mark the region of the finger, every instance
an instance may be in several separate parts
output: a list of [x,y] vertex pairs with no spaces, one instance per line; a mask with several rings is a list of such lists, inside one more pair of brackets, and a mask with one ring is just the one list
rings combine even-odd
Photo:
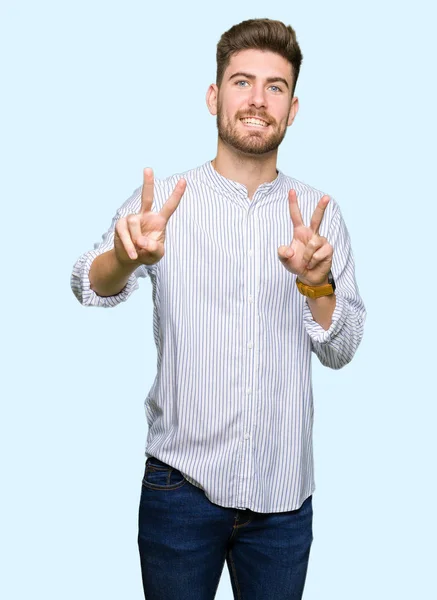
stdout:
[[147,245],[147,239],[142,235],[140,219],[138,215],[133,214],[126,217],[128,230],[132,241],[135,247],[144,249]]
[[293,257],[295,253],[294,249],[290,246],[283,245],[278,248],[278,256],[280,259],[285,261]]
[[289,197],[289,208],[291,219],[295,228],[299,226],[304,226],[304,224],[300,210],[298,205],[296,192],[293,189],[289,191],[288,199]]
[[308,264],[314,253],[322,247],[326,242],[326,238],[321,237],[317,235],[313,235],[312,237],[306,246],[303,255],[303,261]]
[[137,252],[131,238],[128,227],[126,218],[122,218],[117,221],[116,227],[116,231],[120,239],[126,253],[132,260],[137,260],[138,256]]
[[154,179],[153,170],[150,168],[144,168],[143,171],[143,183],[141,197],[141,207],[140,212],[143,213],[151,211],[153,201],[154,189]]
[[313,255],[307,266],[307,269],[313,269],[322,262],[332,259],[333,253],[333,248],[330,244],[326,244],[316,252]]
[[167,221],[174,212],[178,206],[181,198],[185,191],[187,183],[186,185],[186,179],[180,178],[175,187],[173,192],[169,198],[165,203],[159,212]]
[[320,225],[322,221],[325,210],[331,198],[327,195],[324,195],[319,201],[311,219],[310,227],[313,232],[318,234]]

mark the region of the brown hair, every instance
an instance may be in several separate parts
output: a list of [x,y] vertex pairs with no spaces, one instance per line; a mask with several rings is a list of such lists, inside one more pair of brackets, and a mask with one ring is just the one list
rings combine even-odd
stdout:
[[264,18],[266,19],[252,19],[244,21],[232,27],[222,35],[218,43],[216,56],[217,66],[216,85],[221,86],[223,76],[232,56],[241,50],[250,49],[269,50],[282,56],[292,64],[293,83],[292,96],[295,89],[303,57],[293,28],[280,21]]

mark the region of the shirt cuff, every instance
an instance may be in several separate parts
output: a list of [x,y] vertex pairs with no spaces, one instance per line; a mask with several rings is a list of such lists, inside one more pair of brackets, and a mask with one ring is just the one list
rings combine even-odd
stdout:
[[305,300],[303,312],[304,324],[307,332],[310,336],[313,342],[324,344],[329,344],[341,330],[347,318],[348,312],[348,306],[346,300],[340,296],[336,294],[336,305],[332,317],[332,323],[328,330],[326,330],[318,323],[314,320],[307,301]]
[[83,255],[74,268],[71,278],[71,286],[76,297],[83,306],[89,306],[112,307],[122,302],[126,301],[129,297],[139,286],[137,278],[136,271],[131,274],[124,288],[117,294],[110,296],[100,296],[93,291],[90,286],[89,273],[93,261],[101,252],[91,250]]

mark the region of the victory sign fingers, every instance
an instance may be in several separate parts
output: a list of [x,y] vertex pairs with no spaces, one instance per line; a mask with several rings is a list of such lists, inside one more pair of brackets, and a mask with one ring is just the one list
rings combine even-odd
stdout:
[[323,283],[331,266],[333,249],[326,238],[321,236],[319,232],[325,211],[330,199],[329,195],[325,195],[319,200],[311,218],[309,226],[305,225],[299,205],[296,192],[293,188],[288,194],[290,216],[293,224],[293,239],[289,247],[281,246],[278,250],[279,258],[286,269],[298,276],[301,281],[306,282],[310,285],[318,285]]
[[[329,195],[324,195],[319,201],[311,219],[310,228],[312,232],[318,234],[319,230],[324,214],[326,208],[329,203],[330,199]],[[305,226],[302,217],[298,203],[296,191],[291,189],[288,196],[289,202],[289,209],[294,228]]]
[[143,171],[143,184],[141,192],[141,203],[139,213],[133,213],[119,219],[116,223],[114,237],[114,245],[117,258],[123,263],[137,259],[142,264],[154,264],[164,256],[164,246],[166,225],[178,206],[187,185],[186,180],[182,178],[178,181],[172,193],[159,212],[152,212],[155,184],[153,170],[146,167]]
[[[152,168],[145,168],[143,171],[143,184],[141,198],[141,206],[140,213],[143,214],[151,211],[153,202],[154,192],[154,176]],[[167,222],[175,211],[186,189],[186,180],[181,177],[177,183],[171,195],[162,207],[160,211],[161,217],[162,215]]]

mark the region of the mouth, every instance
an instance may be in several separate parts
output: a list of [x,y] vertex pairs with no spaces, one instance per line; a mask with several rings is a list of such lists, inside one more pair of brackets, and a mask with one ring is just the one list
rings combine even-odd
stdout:
[[244,118],[239,119],[246,127],[253,128],[257,128],[259,129],[266,128],[270,125],[267,122],[261,119],[253,117],[248,117]]

